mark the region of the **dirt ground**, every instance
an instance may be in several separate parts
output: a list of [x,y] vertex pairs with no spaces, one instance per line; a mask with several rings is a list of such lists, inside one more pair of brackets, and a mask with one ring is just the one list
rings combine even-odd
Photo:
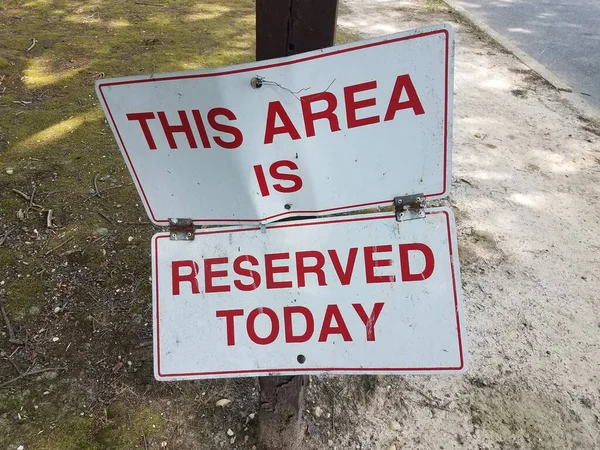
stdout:
[[[0,449],[21,450],[172,449],[251,449],[256,443],[257,382],[252,378],[158,384],[152,377],[151,314],[149,241],[155,229],[149,224],[92,89],[95,78],[221,66],[254,59],[254,3],[250,0],[146,2],[10,0],[0,5],[0,297],[12,330],[0,319]],[[312,377],[306,407],[306,449],[600,449],[600,363],[599,262],[600,128],[596,120],[583,116],[533,72],[437,0],[345,0],[339,10],[340,41],[375,36],[439,22],[451,22],[457,30],[455,82],[453,191],[449,201],[457,215],[470,363],[469,373],[459,376],[413,376]],[[226,406],[216,406],[220,399],[232,400]]]

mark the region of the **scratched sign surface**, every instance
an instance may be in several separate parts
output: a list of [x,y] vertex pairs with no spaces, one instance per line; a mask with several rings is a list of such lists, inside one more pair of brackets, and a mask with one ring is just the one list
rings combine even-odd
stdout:
[[96,85],[97,94],[151,220],[158,225],[167,225],[169,217],[191,218],[196,224],[268,222],[287,216],[317,215],[391,204],[395,196],[422,193],[430,199],[448,196],[450,180],[453,79],[453,32],[448,26],[435,26],[285,58],[211,70],[99,80]]
[[194,242],[170,241],[168,233],[155,234],[152,243],[155,377],[166,380],[304,373],[454,373],[466,370],[461,286],[453,215],[449,209],[437,208],[429,210],[424,219],[396,223],[394,213],[381,213],[287,222],[258,227],[226,227],[198,230]]

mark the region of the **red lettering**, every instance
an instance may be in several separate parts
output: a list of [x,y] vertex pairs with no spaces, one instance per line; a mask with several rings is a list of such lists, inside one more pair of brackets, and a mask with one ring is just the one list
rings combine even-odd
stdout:
[[256,271],[251,269],[242,267],[241,263],[247,262],[254,266],[260,265],[256,257],[249,255],[244,255],[238,257],[234,260],[233,269],[235,273],[242,276],[251,278],[252,282],[249,284],[245,284],[238,280],[234,280],[234,284],[236,288],[242,291],[252,291],[256,289],[260,286],[261,282],[261,278],[260,274]]
[[141,113],[131,113],[126,115],[128,120],[136,120],[138,121],[149,148],[152,150],[156,150],[157,148],[147,122],[150,120],[155,119],[155,116],[153,112],[143,112]]
[[[199,271],[199,267],[197,263],[191,260],[183,260],[181,261],[172,261],[172,289],[173,295],[180,295],[180,283],[185,282],[189,282],[191,285],[191,290],[193,294],[199,294],[200,292],[199,286],[197,278]],[[186,274],[181,274],[180,269],[182,268],[188,268],[190,272]]]
[[[394,119],[397,111],[411,108],[416,116],[424,114],[424,110],[413,84],[409,75],[405,74],[397,77],[390,100],[385,116],[384,121],[389,121]],[[405,91],[409,100],[401,101],[402,93]]]
[[[410,244],[400,244],[399,248],[400,252],[400,260],[402,281],[420,281],[428,279],[432,275],[435,264],[433,252],[427,245],[420,243],[412,243]],[[411,273],[410,269],[409,254],[410,251],[418,251],[422,253],[425,259],[425,265],[423,269],[420,273]]]
[[190,148],[195,149],[197,146],[190,124],[185,111],[181,110],[178,113],[182,125],[169,125],[165,112],[161,111],[157,113],[162,127],[169,145],[171,149],[177,149],[177,145],[173,135],[176,133],[185,133]]
[[[340,131],[339,121],[335,113],[335,110],[337,106],[337,99],[333,93],[329,92],[322,92],[322,93],[305,96],[301,98],[301,103],[304,122],[307,137],[315,136],[315,131],[314,122],[317,120],[324,119],[328,120],[331,132]],[[313,112],[312,107],[312,103],[324,100],[327,104],[326,108],[322,111],[317,112]]]
[[[323,268],[325,261],[324,255],[318,251],[300,251],[296,253],[297,277],[298,287],[306,287],[306,273],[314,273],[317,277],[317,282],[319,286],[323,286],[327,285]],[[315,259],[314,265],[306,265],[305,260],[307,258],[311,258]]]
[[[314,332],[314,319],[312,314],[308,308],[301,306],[286,306],[283,308],[285,335],[285,339],[286,343],[299,343],[308,341],[312,336]],[[295,314],[299,314],[303,316],[306,323],[306,327],[305,332],[301,335],[294,335],[293,330],[293,324],[292,315]]]
[[211,147],[207,132],[199,110],[192,110],[192,116],[196,125],[198,131],[204,148],[211,148]]
[[356,100],[354,96],[357,93],[377,88],[377,82],[374,80],[367,82],[350,86],[344,88],[344,96],[346,108],[347,128],[352,128],[377,123],[381,120],[378,115],[366,117],[359,119],[356,116],[356,110],[376,105],[376,98],[370,98],[362,100]]
[[[318,341],[321,342],[326,342],[330,334],[340,334],[344,341],[352,341],[350,334],[337,305],[328,305],[326,309],[322,327]],[[332,323],[335,319],[337,326],[333,326]]]
[[274,184],[273,187],[276,191],[283,193],[288,193],[297,192],[302,187],[303,183],[302,179],[298,175],[291,173],[283,173],[278,170],[284,167],[293,170],[299,170],[298,166],[292,161],[284,160],[274,162],[270,167],[269,173],[274,180],[292,182],[291,186],[286,187],[281,184]]
[[243,309],[236,309],[232,310],[221,310],[216,311],[216,318],[226,317],[226,323],[227,345],[230,346],[236,345],[235,344],[234,317],[239,316],[243,316]]
[[220,123],[216,121],[217,116],[223,116],[231,121],[233,121],[237,119],[234,113],[230,110],[226,108],[213,108],[208,113],[207,118],[210,126],[216,131],[229,134],[234,138],[231,142],[223,140],[220,136],[213,136],[215,143],[221,147],[227,149],[235,149],[241,146],[243,142],[243,133],[237,128],[230,125]]
[[395,275],[375,275],[375,267],[386,267],[392,265],[392,260],[388,259],[374,260],[373,255],[374,253],[383,252],[392,252],[392,245],[385,245],[381,246],[364,247],[364,251],[365,262],[366,280],[367,283],[396,282]]
[[351,248],[349,251],[348,257],[345,270],[342,268],[340,260],[336,250],[327,250],[330,257],[337,275],[342,285],[346,285],[350,284],[354,266],[358,252],[358,248]]
[[289,266],[281,266],[273,267],[273,261],[288,259],[290,254],[286,252],[287,253],[265,254],[265,264],[266,286],[267,289],[287,288],[292,288],[292,282],[288,280],[289,281],[274,281],[274,275],[280,273],[289,273]]
[[375,303],[372,311],[370,315],[368,315],[361,304],[351,304],[359,316],[366,328],[366,335],[367,341],[375,341],[375,332],[374,327],[383,308],[384,303]]
[[227,276],[227,270],[213,270],[212,266],[214,265],[225,264],[229,261],[227,257],[223,257],[219,258],[212,258],[204,259],[205,293],[230,292],[230,285],[223,285],[215,286],[213,283],[213,278],[219,278]]
[[[302,138],[282,105],[279,101],[274,101],[269,103],[268,107],[264,140],[264,144],[269,144],[273,143],[274,136],[278,134],[288,134],[293,141]],[[281,126],[274,126],[278,116],[282,124]]]
[[[279,321],[275,312],[271,309],[267,307],[260,307],[262,308],[257,308],[251,311],[247,319],[247,331],[248,335],[253,342],[260,345],[266,345],[272,343],[277,337],[279,333]],[[262,338],[256,334],[255,325],[255,321],[259,314],[264,314],[268,316],[271,321],[271,332],[266,337]]]
[[253,167],[257,180],[261,194],[264,197],[270,195],[270,194],[266,178],[264,172],[264,171],[261,165],[255,165]]

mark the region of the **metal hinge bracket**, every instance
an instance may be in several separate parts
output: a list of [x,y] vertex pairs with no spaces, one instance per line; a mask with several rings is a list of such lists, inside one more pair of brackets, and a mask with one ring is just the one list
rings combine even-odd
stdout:
[[189,241],[194,240],[195,236],[194,227],[192,219],[182,218],[169,218],[169,226],[170,240],[185,241]]
[[394,198],[394,202],[396,218],[398,222],[409,220],[425,218],[425,199],[424,194],[412,194],[414,195],[399,196]]

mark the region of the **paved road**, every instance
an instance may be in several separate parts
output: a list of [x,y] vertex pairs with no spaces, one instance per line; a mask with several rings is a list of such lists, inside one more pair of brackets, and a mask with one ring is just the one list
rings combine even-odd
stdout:
[[460,0],[454,1],[478,19],[512,42],[569,84],[575,93],[579,93],[591,104],[600,110],[600,0]]

